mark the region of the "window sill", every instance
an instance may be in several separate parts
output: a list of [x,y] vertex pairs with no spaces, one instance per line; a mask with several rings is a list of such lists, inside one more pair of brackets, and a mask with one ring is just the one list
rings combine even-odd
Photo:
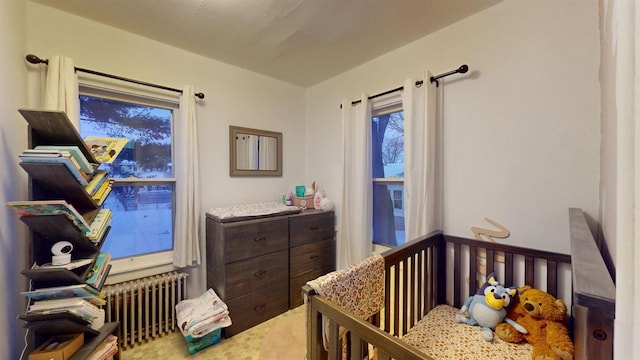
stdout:
[[112,268],[105,284],[113,284],[142,278],[172,271],[178,269],[173,265],[172,252],[165,252],[163,253],[146,255],[146,256],[118,259],[111,262]]

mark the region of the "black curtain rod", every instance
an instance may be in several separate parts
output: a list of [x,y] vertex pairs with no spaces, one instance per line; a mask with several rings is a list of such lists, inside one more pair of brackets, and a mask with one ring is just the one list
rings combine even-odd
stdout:
[[[91,74],[119,80],[161,89],[176,92],[183,93],[182,90],[137,80],[100,72],[83,68],[75,67],[75,70],[78,71]],[[27,61],[33,64],[38,64],[43,63],[48,65],[48,59],[42,59],[37,56],[32,54],[29,54],[25,56]],[[204,99],[205,97],[204,93],[200,92],[193,95],[200,99]]]
[[[436,86],[439,86],[438,79],[451,75],[458,73],[465,73],[468,71],[468,67],[465,63],[465,65],[461,65],[458,69],[453,70],[439,75],[433,76],[429,79],[431,83],[436,83]],[[369,100],[389,94],[399,91],[405,90],[403,86],[393,89],[377,94],[368,97]],[[415,85],[418,87],[422,85],[424,81],[416,81]],[[351,102],[352,106],[353,106],[361,102],[361,100],[356,100]],[[342,105],[339,106],[342,108]]]

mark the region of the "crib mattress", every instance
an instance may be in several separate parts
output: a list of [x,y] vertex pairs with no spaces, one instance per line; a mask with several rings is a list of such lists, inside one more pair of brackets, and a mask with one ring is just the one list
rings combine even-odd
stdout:
[[490,343],[481,338],[482,327],[455,323],[454,319],[459,310],[449,305],[438,305],[432,310],[401,339],[407,343],[419,349],[434,359],[464,359],[527,360],[531,359],[532,347],[528,344],[513,344],[502,341],[496,337]]

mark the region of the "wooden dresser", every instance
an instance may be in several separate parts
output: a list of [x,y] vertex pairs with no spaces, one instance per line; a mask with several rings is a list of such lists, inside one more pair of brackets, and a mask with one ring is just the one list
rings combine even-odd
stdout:
[[299,214],[291,215],[283,215],[250,220],[222,222],[207,214],[206,225],[207,286],[213,289],[228,306],[233,325],[224,329],[224,337],[229,337],[267,320],[290,309],[302,304],[301,287],[308,281],[335,269],[335,226],[334,213],[315,210],[305,210]]

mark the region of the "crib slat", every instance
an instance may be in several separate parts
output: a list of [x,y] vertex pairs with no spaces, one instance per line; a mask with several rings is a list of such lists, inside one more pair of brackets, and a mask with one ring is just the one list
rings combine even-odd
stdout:
[[320,313],[316,312],[314,307],[312,307],[307,310],[307,319],[309,326],[309,330],[307,334],[307,355],[309,359],[320,359],[322,352],[323,348],[322,339],[322,322]]
[[402,305],[403,313],[401,314],[402,324],[402,331],[401,335],[406,334],[407,330],[407,316],[409,315],[406,310],[407,310],[409,303],[408,290],[409,282],[408,280],[410,276],[412,270],[410,265],[410,257],[403,262],[403,268],[404,270],[402,278]]
[[504,282],[505,286],[510,286],[514,285],[514,281],[513,276],[514,272],[513,259],[513,253],[509,252],[504,252],[505,260],[505,278]]
[[341,346],[339,346],[340,342],[339,341],[339,324],[334,321],[329,320],[329,333],[328,337],[330,346],[328,356],[329,360],[338,360],[340,357],[340,350]]
[[390,303],[391,297],[390,293],[391,285],[391,267],[387,267],[389,268],[385,268],[385,273],[386,271],[387,276],[385,276],[385,290],[384,324],[384,328],[385,332],[391,332],[390,323],[391,325],[391,301]]
[[547,261],[547,292],[554,296],[555,297],[557,297],[557,263],[554,261]]
[[461,246],[458,242],[453,244],[454,254],[454,268],[453,270],[454,274],[453,278],[454,282],[453,294],[454,298],[454,307],[461,307],[460,290],[460,285],[461,287],[460,281],[461,275],[460,277],[462,263],[461,262]]
[[494,255],[494,250],[490,249],[486,249],[486,272],[485,274],[487,277],[490,273],[494,272],[495,267],[494,264],[495,266],[494,260],[495,262]]
[[473,246],[469,246],[469,254],[470,258],[469,263],[469,272],[468,279],[469,277],[468,286],[468,295],[471,296],[476,292],[476,283],[475,279],[476,279],[478,261],[477,252],[477,247]]
[[351,353],[350,359],[363,359],[364,354],[363,353],[363,346],[362,339],[354,333],[350,332],[350,349],[351,347],[350,355]]
[[530,286],[535,287],[535,261],[534,257],[530,256],[525,256],[525,284]]
[[416,257],[417,257],[416,272],[416,283],[414,287],[415,291],[415,301],[416,317],[412,318],[411,326],[413,327],[422,316],[423,312],[423,303],[422,299],[424,298],[424,288],[423,279],[422,275],[424,270],[424,257],[423,252],[419,252]]
[[399,315],[400,311],[399,296],[400,292],[399,288],[400,280],[400,273],[401,261],[395,266],[394,277],[394,298],[395,300],[393,306],[394,309],[393,314],[393,324],[394,334],[397,335],[399,334]]

